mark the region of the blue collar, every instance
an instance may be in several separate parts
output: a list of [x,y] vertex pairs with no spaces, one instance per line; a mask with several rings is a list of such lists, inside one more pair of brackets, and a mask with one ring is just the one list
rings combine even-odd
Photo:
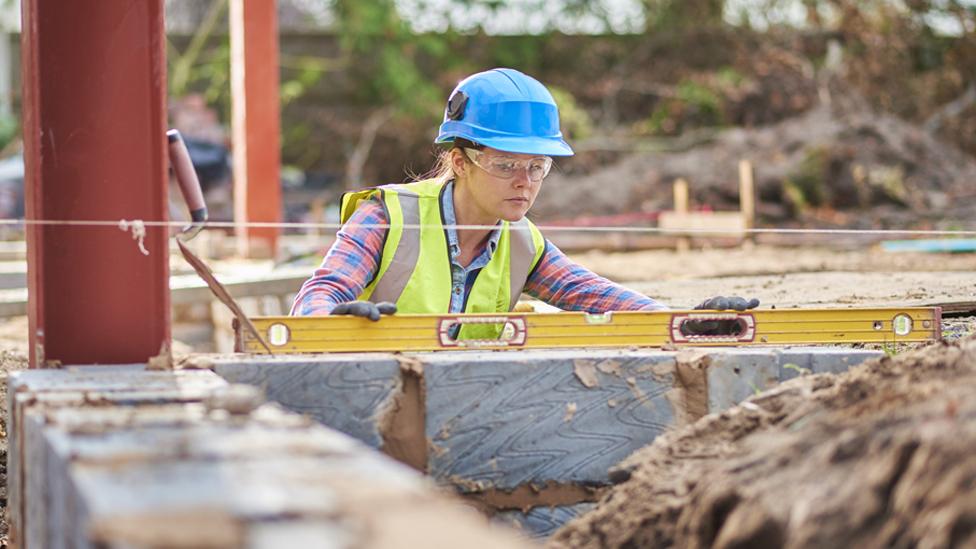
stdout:
[[[444,224],[450,226],[457,225],[453,196],[454,180],[450,180],[445,186],[444,192],[442,194],[442,206],[444,217]],[[496,228],[490,233],[487,244],[487,249],[489,256],[493,255],[497,247],[501,234],[501,224],[500,220]],[[456,257],[460,253],[460,249],[458,241],[457,230],[453,228],[448,228],[446,232],[452,257]]]

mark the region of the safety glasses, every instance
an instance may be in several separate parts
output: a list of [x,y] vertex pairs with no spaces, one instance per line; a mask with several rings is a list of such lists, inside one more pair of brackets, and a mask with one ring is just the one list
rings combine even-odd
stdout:
[[524,170],[531,182],[541,182],[548,174],[554,161],[549,157],[538,157],[522,160],[518,160],[510,157],[502,156],[486,155],[484,151],[465,148],[464,150],[469,159],[477,166],[489,174],[502,179],[511,179]]

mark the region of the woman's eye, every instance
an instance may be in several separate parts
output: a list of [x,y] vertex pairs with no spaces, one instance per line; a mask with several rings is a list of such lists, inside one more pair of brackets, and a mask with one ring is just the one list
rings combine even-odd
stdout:
[[508,174],[514,172],[516,168],[516,164],[513,162],[495,162],[495,168],[500,172]]

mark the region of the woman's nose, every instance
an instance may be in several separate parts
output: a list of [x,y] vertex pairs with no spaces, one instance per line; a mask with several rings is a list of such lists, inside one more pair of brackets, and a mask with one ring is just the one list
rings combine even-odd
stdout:
[[521,168],[523,169],[518,170],[515,176],[512,180],[515,187],[523,187],[528,186],[531,182],[526,168]]

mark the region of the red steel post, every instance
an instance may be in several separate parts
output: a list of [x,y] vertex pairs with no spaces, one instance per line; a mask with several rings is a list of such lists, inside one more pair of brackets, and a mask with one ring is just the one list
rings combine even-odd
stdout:
[[[167,219],[166,166],[165,45],[163,0],[100,0],[93,2],[22,0],[23,113],[26,211],[28,221],[123,220],[163,221]],[[144,240],[145,256],[131,235],[114,226],[27,225],[29,313],[32,368],[53,360],[66,364],[99,364],[140,363],[155,355],[170,338],[167,229],[148,226]]]
[[[230,4],[233,146],[235,220],[239,222],[281,222],[281,216],[279,68],[277,12],[275,0],[232,0]],[[236,232],[242,254],[253,257],[275,257],[280,229],[276,227],[239,227]]]

